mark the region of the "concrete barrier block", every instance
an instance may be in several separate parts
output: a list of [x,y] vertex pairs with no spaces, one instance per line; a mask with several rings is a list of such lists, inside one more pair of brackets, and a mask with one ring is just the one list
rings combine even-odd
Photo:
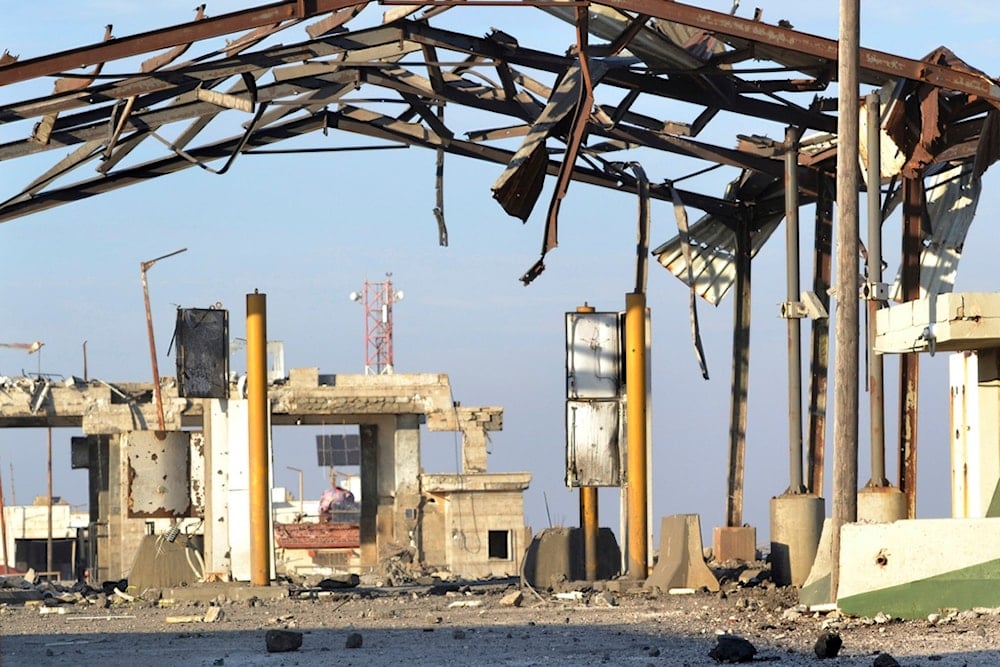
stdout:
[[645,587],[650,588],[654,587],[666,592],[673,588],[686,588],[697,589],[704,587],[713,592],[717,592],[720,588],[718,581],[704,561],[699,514],[685,514],[664,517],[661,521],[659,560],[645,583]]
[[[583,544],[582,531],[578,528],[561,527],[546,529],[538,533],[532,540],[526,552],[522,576],[523,580],[534,588],[549,589],[561,581],[578,581],[586,578],[583,556]],[[598,578],[603,580],[615,577],[620,573],[621,554],[616,538],[610,528],[600,528],[598,539]]]
[[746,561],[756,561],[756,529],[751,526],[742,526],[740,527],[715,527],[713,531],[713,539],[712,556],[715,561],[722,562],[733,560]]

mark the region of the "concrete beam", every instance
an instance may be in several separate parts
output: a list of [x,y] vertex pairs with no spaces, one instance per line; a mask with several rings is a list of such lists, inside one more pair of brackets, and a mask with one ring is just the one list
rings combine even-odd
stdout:
[[422,474],[420,478],[422,491],[430,493],[488,491],[522,491],[528,488],[531,478],[531,474],[526,472],[514,473],[458,474]]
[[931,299],[924,298],[881,309],[876,312],[876,327],[875,350],[880,353],[894,353],[977,350],[1000,347],[1000,293],[946,293]]
[[[320,375],[313,369],[300,369],[291,374],[294,382],[270,386],[268,392],[273,425],[328,423],[332,416],[346,422],[363,423],[375,416],[402,415],[425,415],[428,430],[482,432],[502,429],[502,407],[459,408],[453,403],[450,383],[447,374],[339,375]],[[87,434],[113,434],[148,428],[157,423],[151,383],[109,383],[99,380],[85,382],[71,378],[65,382],[47,384],[34,377],[0,378],[0,427],[82,427]],[[199,427],[203,424],[204,402],[178,397],[175,379],[162,377],[161,388],[167,430],[178,430],[182,427]],[[241,398],[242,382],[230,385],[230,398]]]

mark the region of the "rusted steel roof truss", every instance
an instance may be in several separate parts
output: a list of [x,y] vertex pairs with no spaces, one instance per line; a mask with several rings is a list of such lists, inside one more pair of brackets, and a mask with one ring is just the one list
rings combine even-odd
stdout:
[[[446,9],[479,2],[428,3],[391,12],[400,17],[381,26],[350,28],[367,3],[362,0],[291,0],[208,18],[201,6],[194,21],[55,54],[0,63],[0,161],[61,152],[48,166],[13,192],[0,192],[0,222],[195,166],[220,175],[243,153],[264,153],[269,145],[311,134],[315,145],[301,150],[343,150],[334,137],[362,136],[381,142],[374,146],[419,146],[437,151],[439,227],[443,230],[442,179],[444,153],[510,166],[518,140],[529,135],[566,76],[581,76],[572,113],[546,130],[525,183],[556,175],[558,183],[546,217],[542,256],[555,245],[559,206],[573,180],[634,193],[640,185],[619,167],[637,159],[632,151],[664,151],[684,158],[678,173],[651,174],[650,198],[671,201],[671,186],[715,166],[781,177],[781,159],[733,136],[721,139],[705,136],[722,113],[773,123],[776,133],[789,124],[806,133],[835,133],[835,105],[819,97],[836,70],[836,41],[679,3],[654,0],[609,0],[587,5],[544,1],[545,10],[575,23],[577,43],[570,53],[523,48],[513,35],[494,29],[482,37],[431,26],[431,20]],[[997,83],[942,50],[923,62],[863,49],[863,81],[875,85],[898,80],[904,94],[890,126],[900,137],[906,127],[922,128],[920,136],[904,137],[917,153],[909,156],[908,170],[927,168],[943,160],[977,160],[978,173],[997,157],[996,123],[985,122],[1000,102]],[[748,201],[677,187],[683,203],[734,227],[770,216],[771,202]],[[818,172],[831,173],[837,151],[833,147],[799,162],[803,202],[813,198]],[[303,41],[268,46],[269,37],[310,18]],[[50,95],[20,97],[21,88],[49,75],[59,77]],[[101,74],[134,55],[145,59],[137,73]],[[738,73],[732,66],[752,58],[767,62]],[[73,178],[75,171],[89,164],[99,175]],[[229,128],[206,139],[208,126],[227,123]],[[443,115],[444,105],[461,106],[469,113]],[[242,32],[222,47],[210,39]],[[684,43],[671,41],[679,26],[688,38]],[[515,212],[526,221],[534,200]],[[541,260],[524,276],[530,280],[541,270]],[[182,55],[202,50],[188,62],[177,62]],[[667,117],[652,116],[649,109],[666,109]],[[70,74],[71,68],[90,67],[87,74]]]

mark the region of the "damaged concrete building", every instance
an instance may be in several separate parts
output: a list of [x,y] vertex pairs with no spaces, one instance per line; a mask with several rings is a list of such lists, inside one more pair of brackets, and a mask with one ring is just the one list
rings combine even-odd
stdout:
[[[269,386],[270,420],[272,425],[357,424],[361,433],[360,518],[353,544],[330,543],[316,522],[307,543],[288,547],[308,551],[316,564],[363,572],[374,570],[383,556],[405,550],[417,565],[470,577],[515,574],[531,533],[524,523],[523,493],[531,481],[529,472],[486,472],[487,433],[502,429],[502,408],[456,406],[446,374],[322,375],[309,368],[290,370],[289,377]],[[81,426],[86,436],[73,443],[75,466],[89,468],[91,536],[97,561],[88,564],[94,581],[115,580],[129,576],[144,539],[161,538],[176,521],[203,537],[203,579],[249,580],[249,536],[247,448],[247,400],[239,393],[244,383],[232,382],[228,400],[179,398],[175,380],[165,377],[161,383],[165,431],[142,429],[158,419],[150,384],[121,384],[73,379],[58,384],[31,378],[6,379],[0,407],[0,427]],[[431,431],[455,431],[461,434],[462,470],[452,474],[424,474],[420,467],[420,425]],[[279,568],[287,556],[277,540],[275,559]]]
[[[50,165],[0,203],[0,223],[196,167],[221,176],[246,155],[344,150],[343,137],[364,137],[382,147],[420,146],[437,153],[435,224],[440,245],[449,242],[443,206],[443,160],[448,155],[495,164],[497,179],[484,189],[514,218],[529,219],[551,175],[556,177],[545,219],[541,255],[521,277],[526,284],[538,278],[558,240],[559,207],[572,182],[639,196],[640,222],[635,293],[645,311],[646,262],[651,254],[690,290],[689,313],[698,361],[697,296],[715,305],[731,293],[734,309],[730,421],[725,525],[718,528],[752,553],[755,543],[742,518],[747,427],[751,265],[783,220],[786,228],[785,274],[789,285],[779,310],[788,327],[789,502],[803,506],[809,522],[792,521],[792,535],[772,536],[773,546],[808,556],[782,574],[800,586],[813,563],[824,509],[829,393],[841,392],[846,448],[855,461],[836,482],[836,529],[856,519],[857,466],[858,306],[877,324],[892,301],[923,305],[950,292],[984,174],[1000,156],[1000,82],[935,44],[918,60],[807,33],[734,2],[729,11],[655,0],[499,3],[562,27],[573,41],[531,48],[498,27],[461,33],[441,25],[466,2],[433,2],[366,12],[365,0],[288,0],[216,16],[154,31],[99,43],[31,59],[0,55],[0,85],[5,90],[55,76],[55,90],[44,98],[25,94],[0,108],[0,122],[21,129],[16,139],[0,144],[0,161],[52,155]],[[320,381],[316,372],[270,388],[271,423],[307,421],[333,410],[361,426],[371,459],[362,480],[361,561],[372,563],[383,545],[415,543],[423,558],[471,573],[485,573],[520,551],[526,537],[518,505],[527,475],[493,476],[481,470],[481,434],[498,425],[499,412],[456,410],[437,381],[415,378],[413,386],[386,388],[384,379]],[[125,516],[128,499],[116,484],[129,477],[130,437],[152,423],[148,402],[135,403],[133,390],[52,386],[50,398],[73,391],[79,419],[108,465],[108,502],[93,499],[109,522]],[[895,487],[885,473],[884,394],[872,389],[872,489],[901,495],[899,519],[915,520],[920,350],[912,345],[878,349],[869,341],[870,358],[899,353],[897,434],[887,449],[899,452]],[[244,488],[216,482],[216,457],[227,455],[246,425],[239,391],[216,405],[167,400],[170,429],[203,428],[205,472],[203,495],[207,522],[232,522],[218,504]],[[465,431],[464,471],[454,477],[421,475],[415,455],[420,414]],[[639,526],[629,533],[630,576],[646,578],[652,518],[646,515],[645,475],[638,473],[629,490],[643,486],[622,514]],[[460,562],[464,518],[471,498],[495,498],[497,523],[476,534],[488,551],[479,562]],[[900,211],[898,279],[894,288],[883,281],[882,227],[895,209]],[[673,207],[678,233],[649,251],[648,210],[653,199]],[[208,571],[238,567],[231,534],[205,536]],[[800,280],[799,210],[812,205],[812,274],[805,292]],[[830,383],[832,297],[852,334],[836,356],[840,377]],[[863,190],[870,204],[867,275],[861,278],[857,203]],[[102,66],[145,56],[131,74],[98,78]],[[129,552],[109,542],[106,575],[122,570]],[[22,420],[35,419],[36,393],[15,393]],[[305,22],[308,38],[273,40],[276,34]],[[150,462],[157,444],[137,434],[134,446]],[[734,135],[722,118],[746,123],[748,133]],[[809,324],[809,352],[803,355],[800,326]],[[631,440],[629,454],[647,445],[645,433]],[[170,510],[176,512],[189,496],[179,489]],[[97,176],[79,177],[74,171],[96,164]],[[983,562],[994,562],[1000,552],[991,546]],[[702,215],[688,226],[688,208]],[[834,285],[834,236],[839,264]],[[997,488],[993,475],[979,486]],[[446,104],[463,111],[444,116]]]

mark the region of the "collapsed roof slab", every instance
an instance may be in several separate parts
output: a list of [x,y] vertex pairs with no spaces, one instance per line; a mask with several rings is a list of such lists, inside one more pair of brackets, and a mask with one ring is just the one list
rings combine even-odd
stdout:
[[[425,415],[428,429],[434,431],[465,431],[472,425],[487,430],[499,430],[502,426],[502,407],[460,408],[454,404],[447,374],[415,374],[369,375],[343,374],[319,376],[315,373],[316,384],[300,382],[270,385],[268,392],[273,425],[317,424],[334,417],[346,423],[364,423],[374,416],[408,414]],[[0,378],[0,427],[80,427],[88,434],[113,434],[145,429],[157,423],[151,383],[119,383],[73,378],[60,382],[28,377]],[[205,400],[178,397],[175,379],[163,378],[161,384],[164,407],[165,427],[169,430],[202,426]],[[230,399],[242,398],[243,383],[230,383]]]

